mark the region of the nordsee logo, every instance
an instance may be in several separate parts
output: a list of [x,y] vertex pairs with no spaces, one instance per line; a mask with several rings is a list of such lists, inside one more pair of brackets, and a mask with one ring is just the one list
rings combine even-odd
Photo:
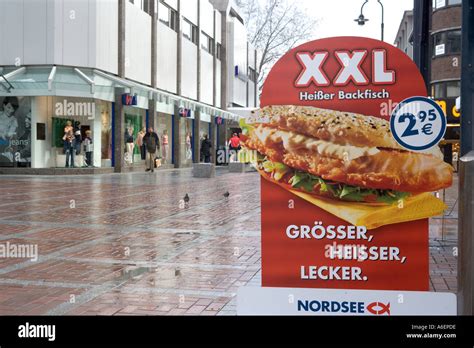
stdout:
[[297,309],[300,313],[301,311],[310,312],[342,313],[355,314],[363,314],[368,313],[376,315],[381,315],[385,314],[390,315],[390,303],[385,304],[381,302],[372,302],[366,305],[366,302],[344,301],[322,301],[314,300],[310,301],[306,300],[297,300]]
[[23,338],[48,338],[48,341],[55,341],[55,325],[36,325],[27,323],[18,327],[18,337]]
[[55,112],[56,116],[84,116],[91,120],[95,118],[95,102],[70,102],[66,99],[61,103],[59,102],[55,104]]

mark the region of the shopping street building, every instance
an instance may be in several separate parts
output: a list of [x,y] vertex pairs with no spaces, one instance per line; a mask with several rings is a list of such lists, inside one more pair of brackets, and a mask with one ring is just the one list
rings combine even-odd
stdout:
[[[159,136],[165,167],[185,167],[199,161],[200,138],[207,133],[215,150],[223,147],[232,131],[238,128],[238,116],[233,109],[258,107],[256,79],[258,72],[256,50],[248,43],[245,26],[237,8],[232,1],[186,0],[95,0],[88,1],[8,0],[0,2],[0,173],[39,173],[64,172],[66,158],[63,145],[64,128],[69,120],[83,136],[90,130],[93,144],[93,168],[85,170],[91,172],[124,172],[143,168],[139,149],[135,144],[132,157],[127,151],[125,134],[132,134],[135,142],[139,131],[145,127],[153,127]],[[76,167],[84,164],[84,149],[74,160]],[[215,162],[217,157],[214,151],[211,159]]]
[[[460,149],[460,124],[461,112],[456,106],[456,99],[460,98],[461,82],[461,39],[462,17],[462,0],[431,0],[429,6],[427,26],[428,31],[426,48],[428,58],[424,64],[422,71],[426,69],[425,79],[427,83],[428,95],[439,103],[446,115],[448,127],[445,137],[440,144],[444,154],[445,161],[453,165],[457,171]],[[414,47],[414,24],[413,11],[406,11],[401,21],[394,44],[412,58],[416,49],[420,51],[422,47]]]

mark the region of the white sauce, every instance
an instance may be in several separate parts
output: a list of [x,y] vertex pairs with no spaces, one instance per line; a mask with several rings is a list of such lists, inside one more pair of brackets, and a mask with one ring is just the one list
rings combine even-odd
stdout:
[[308,137],[303,135],[288,131],[284,131],[266,127],[260,126],[255,129],[255,135],[264,145],[281,142],[286,151],[293,153],[303,149],[313,151],[323,156],[328,157],[338,158],[345,161],[351,161],[360,157],[374,155],[380,152],[376,147],[360,147],[348,145],[340,145],[325,141]]

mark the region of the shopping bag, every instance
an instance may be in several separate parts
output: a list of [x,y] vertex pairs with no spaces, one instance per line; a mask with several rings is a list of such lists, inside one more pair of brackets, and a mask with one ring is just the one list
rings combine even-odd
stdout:
[[159,157],[155,158],[154,165],[155,168],[157,168],[161,167],[162,163],[161,162],[161,158],[157,158]]

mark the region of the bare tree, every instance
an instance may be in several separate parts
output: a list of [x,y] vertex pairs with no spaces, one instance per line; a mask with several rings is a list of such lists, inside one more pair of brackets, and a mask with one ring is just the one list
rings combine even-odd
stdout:
[[315,18],[311,17],[298,5],[298,1],[292,0],[234,0],[242,11],[244,21],[247,27],[249,39],[250,43],[259,51],[258,72],[259,70],[258,81],[260,91],[264,81],[273,64],[284,54],[290,49],[302,42],[310,40],[315,27],[319,21]]

